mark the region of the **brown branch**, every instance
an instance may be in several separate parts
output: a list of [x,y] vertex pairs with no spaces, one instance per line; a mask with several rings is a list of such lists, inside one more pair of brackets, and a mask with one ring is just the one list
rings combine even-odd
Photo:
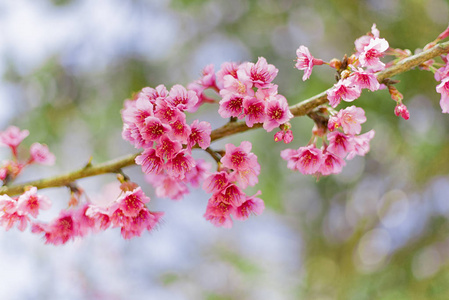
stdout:
[[[23,193],[27,186],[34,186],[39,189],[52,187],[65,186],[78,179],[109,173],[117,173],[122,168],[135,164],[135,158],[140,154],[133,154],[95,165],[89,164],[85,167],[69,173],[57,176],[15,185],[0,187],[0,194],[16,195]],[[382,83],[386,79],[412,69],[420,65],[426,61],[449,52],[449,42],[438,44],[430,49],[404,59],[381,72],[377,73],[378,81]],[[290,107],[290,110],[295,117],[303,116],[309,113],[315,108],[328,102],[327,97],[327,90]],[[235,134],[253,129],[260,128],[263,124],[256,124],[252,127],[248,127],[244,121],[227,123],[223,126],[212,131],[211,136],[211,141],[213,141]]]

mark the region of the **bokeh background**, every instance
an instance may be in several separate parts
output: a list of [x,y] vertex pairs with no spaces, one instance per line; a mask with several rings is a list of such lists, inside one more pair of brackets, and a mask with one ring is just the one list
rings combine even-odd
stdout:
[[[365,108],[368,120],[363,127],[364,132],[374,128],[376,132],[369,155],[352,159],[340,175],[317,179],[289,171],[278,153],[287,146],[272,142],[272,135],[262,130],[254,130],[216,142],[211,147],[219,149],[229,142],[237,144],[249,139],[262,167],[260,181],[253,191],[260,189],[267,208],[263,215],[235,224],[231,230],[216,228],[202,218],[209,195],[197,189],[180,201],[156,198],[152,189],[143,179],[139,167],[130,167],[123,170],[151,196],[150,209],[165,211],[164,223],[155,231],[129,241],[122,240],[118,230],[111,230],[57,247],[46,245],[40,236],[14,229],[0,232],[0,299],[317,299],[321,300],[342,299],[449,299],[449,116],[441,113],[435,80],[430,72],[414,70],[394,78],[402,81],[397,85],[410,111],[411,119],[406,121],[393,115],[395,104],[386,91],[364,92],[357,104]],[[255,61],[261,55],[280,70],[275,81],[291,105],[325,90],[335,82],[334,72],[327,67],[315,68],[309,82],[301,81],[302,73],[294,68],[295,50],[304,43],[316,57],[328,60],[352,53],[355,39],[368,32],[374,22],[392,47],[415,50],[433,39],[446,28],[449,21],[449,2],[442,0],[220,0],[163,0],[31,1],[0,1],[0,130],[11,124],[30,130],[25,146],[35,142],[47,143],[57,156],[56,167],[31,167],[18,181],[26,181],[73,170],[86,164],[92,155],[94,164],[137,151],[122,139],[120,110],[124,100],[145,86],[187,84],[199,77],[204,66],[213,62],[217,69],[225,61]],[[91,199],[117,195],[113,174],[78,181]],[[41,191],[53,200],[53,208],[41,217],[50,221],[69,201],[69,192],[64,188]],[[297,117],[292,123],[296,138],[290,147],[305,145],[310,137],[312,120]],[[227,121],[217,118],[217,106],[209,105],[190,117],[210,121],[216,129]],[[8,159],[8,149],[1,149],[0,158]]]

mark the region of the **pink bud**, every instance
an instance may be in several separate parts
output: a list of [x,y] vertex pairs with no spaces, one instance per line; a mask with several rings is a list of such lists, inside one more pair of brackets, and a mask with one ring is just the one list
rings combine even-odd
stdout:
[[406,120],[408,120],[410,116],[407,107],[403,104],[402,103],[398,105],[395,108],[394,112],[396,116],[400,116],[404,118]]

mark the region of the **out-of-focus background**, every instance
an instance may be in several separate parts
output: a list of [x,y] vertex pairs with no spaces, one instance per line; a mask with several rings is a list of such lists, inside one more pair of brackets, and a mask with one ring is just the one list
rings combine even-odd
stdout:
[[[46,245],[40,236],[14,229],[0,232],[0,299],[315,299],[320,300],[343,299],[449,299],[449,133],[449,116],[441,113],[435,80],[430,72],[414,70],[396,77],[401,82],[397,85],[410,111],[410,120],[406,121],[393,115],[394,105],[387,91],[365,92],[356,103],[365,108],[368,120],[363,126],[363,133],[373,128],[376,132],[368,156],[352,159],[340,175],[317,179],[289,171],[278,153],[287,146],[272,142],[272,135],[262,130],[255,130],[213,143],[215,150],[230,142],[250,141],[262,167],[260,181],[253,191],[260,189],[267,208],[263,215],[236,224],[229,230],[215,227],[202,218],[209,196],[198,189],[180,201],[157,198],[149,185],[145,184],[138,166],[126,168],[125,173],[143,186],[146,193],[151,196],[150,209],[165,211],[164,223],[155,231],[129,241],[122,240],[119,230],[110,230],[58,247]],[[19,180],[25,181],[65,172],[84,166],[92,155],[95,163],[137,151],[122,139],[120,110],[124,100],[145,86],[187,84],[199,77],[204,66],[213,62],[217,70],[224,61],[255,61],[261,55],[280,70],[275,81],[291,105],[329,88],[335,81],[333,70],[316,66],[309,81],[302,82],[302,73],[294,68],[295,50],[302,44],[307,45],[314,56],[326,60],[352,53],[355,39],[367,33],[374,22],[392,47],[415,50],[433,39],[448,26],[449,4],[443,0],[260,0],[168,0],[26,1],[18,0],[0,2],[0,131],[12,124],[31,131],[24,145],[36,142],[47,143],[57,156],[56,167],[31,167]],[[91,198],[115,193],[114,176],[107,175],[78,181]],[[53,208],[41,216],[50,221],[69,202],[68,190],[61,188],[41,191],[53,200]],[[308,118],[296,118],[292,123],[296,139],[289,146],[295,148],[307,144],[313,123]],[[210,105],[199,111],[198,118],[212,122],[213,129],[221,126],[226,120],[217,121],[217,106]],[[0,149],[0,158],[8,159],[8,149]]]

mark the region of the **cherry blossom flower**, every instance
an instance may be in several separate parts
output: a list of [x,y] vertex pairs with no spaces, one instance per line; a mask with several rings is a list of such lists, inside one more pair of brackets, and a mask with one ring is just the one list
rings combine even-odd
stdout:
[[161,157],[158,156],[155,149],[151,148],[146,148],[140,155],[136,157],[135,161],[137,165],[141,165],[142,166],[142,170],[145,174],[149,174],[151,173],[156,174],[160,173],[163,169],[164,161]]
[[284,96],[278,94],[278,95],[272,97],[271,101],[268,102],[266,106],[266,118],[264,122],[263,127],[268,133],[280,125],[290,120],[293,116],[289,109],[287,101]]
[[449,77],[445,77],[441,82],[436,88],[436,91],[441,94],[440,107],[442,108],[442,112],[445,113],[449,113]]
[[75,237],[80,235],[80,226],[74,217],[74,211],[70,211],[62,210],[57,218],[48,224],[40,223],[36,223],[32,224],[32,233],[44,233],[45,243],[48,244],[50,243],[55,245],[59,245],[64,244],[71,239],[74,239]]
[[186,149],[183,149],[176,154],[170,159],[166,162],[165,169],[168,175],[174,178],[177,178],[181,180],[185,178],[186,174],[195,166],[195,162],[193,158],[189,155]]
[[364,88],[366,88],[372,91],[377,91],[380,87],[380,85],[375,74],[370,72],[367,72],[360,68],[357,68],[348,78],[348,79],[357,89],[361,90]]
[[226,187],[230,184],[230,179],[228,173],[225,171],[219,171],[221,172],[214,173],[209,175],[204,181],[202,188],[208,193],[214,193],[222,191]]
[[379,38],[380,34],[379,30],[377,29],[376,24],[373,24],[371,28],[371,32],[369,35],[365,35],[357,39],[356,38],[355,45],[357,53],[356,54],[357,56],[364,51],[364,48],[369,45],[370,41],[375,38]]
[[50,200],[46,196],[37,194],[37,187],[32,187],[27,191],[19,196],[17,203],[17,210],[18,214],[23,215],[27,215],[29,214],[35,218],[37,217],[40,209],[46,210],[50,208],[51,204]]
[[298,70],[304,70],[304,74],[302,78],[303,81],[307,80],[310,76],[312,72],[313,66],[317,65],[321,65],[324,63],[323,60],[314,58],[310,53],[309,49],[305,46],[301,45],[296,51],[297,58],[295,66]]
[[199,159],[195,161],[195,165],[191,170],[190,172],[186,174],[186,181],[193,187],[199,187],[201,182],[203,182],[207,175],[206,173],[208,172],[211,167],[211,164],[207,162],[202,159]]
[[385,63],[381,62],[379,58],[384,56],[384,52],[389,48],[389,44],[385,39],[381,38],[373,38],[370,42],[364,49],[362,53],[360,54],[359,59],[360,63],[362,67],[366,67],[373,71],[379,71],[385,68]]
[[[162,136],[157,146],[156,147],[156,151],[155,153],[157,157],[161,159],[165,157],[166,159],[170,159],[177,153],[182,149],[182,144],[178,141],[172,141],[168,136],[164,135],[165,136]],[[162,164],[162,160],[158,161],[156,158],[156,162],[159,164]]]
[[13,149],[13,153],[17,147],[23,140],[25,138],[29,135],[29,131],[27,130],[23,130],[21,131],[18,127],[14,126],[9,126],[5,131],[1,132],[0,133],[0,144],[2,144],[9,147]]
[[339,111],[336,116],[332,116],[329,120],[328,125],[329,130],[332,131],[336,128],[341,127],[346,134],[359,134],[361,131],[361,124],[366,121],[365,113],[363,109],[355,106],[351,106],[346,108]]
[[254,91],[252,89],[253,84],[252,81],[248,80],[244,81],[238,78],[235,78],[231,75],[228,75],[224,76],[224,88],[220,91],[220,95],[225,96],[225,95],[230,93],[239,95],[243,97],[246,96],[252,96],[254,95]]
[[322,149],[317,149],[315,145],[311,144],[311,145],[305,147],[301,147],[297,150],[289,149],[283,150],[281,153],[281,157],[285,160],[287,160],[287,167],[290,169],[299,171],[303,174],[315,174],[319,169],[323,161]]
[[375,133],[373,129],[361,135],[357,135],[352,137],[352,140],[353,150],[351,150],[346,158],[346,159],[350,160],[356,156],[356,155],[363,156],[369,151],[369,144],[370,140],[374,137]]
[[203,121],[199,122],[199,120],[194,120],[192,124],[191,125],[191,132],[188,138],[188,140],[187,144],[190,149],[196,144],[198,144],[200,148],[205,149],[210,146],[211,139],[210,135],[212,130],[209,122]]
[[181,85],[177,84],[172,87],[169,93],[169,95],[166,99],[166,101],[174,107],[178,108],[182,111],[190,111],[191,113],[192,108],[194,108],[198,101],[198,97],[194,91],[188,91]]
[[331,106],[335,108],[340,102],[342,100],[350,102],[360,97],[361,93],[359,89],[355,87],[349,79],[344,79],[336,83],[331,89],[327,91],[327,97]]
[[260,88],[264,88],[277,76],[278,70],[274,65],[268,63],[264,57],[259,57],[257,62],[255,64],[249,62],[242,64],[237,72],[238,78],[242,79],[247,78],[253,83],[255,87]]
[[323,155],[323,162],[320,167],[319,172],[323,175],[337,174],[341,172],[343,167],[347,164],[346,163],[342,158],[330,152],[326,151]]
[[30,158],[29,163],[34,162],[46,165],[53,165],[55,161],[55,156],[49,151],[48,146],[43,144],[37,143],[33,143],[30,148]]
[[245,121],[248,127],[252,127],[256,123],[262,123],[265,121],[266,117],[265,111],[266,103],[265,101],[262,101],[254,97],[246,97],[243,99],[243,103],[244,113],[246,117]]
[[226,75],[230,75],[235,78],[237,78],[237,72],[239,68],[239,64],[238,64],[234,62],[226,62],[221,65],[221,69],[216,73],[216,81],[218,88],[222,89],[224,86],[224,78]]
[[205,219],[209,221],[214,225],[218,227],[231,228],[233,223],[231,218],[231,214],[235,212],[235,208],[233,205],[222,202],[218,202],[214,201],[214,196],[209,200],[204,217]]
[[166,134],[167,132],[171,130],[170,126],[166,124],[163,124],[159,118],[154,117],[150,116],[145,119],[145,127],[142,129],[141,134],[144,139],[149,142],[156,141],[158,141],[162,135]]
[[146,196],[143,192],[140,187],[138,187],[132,191],[127,191],[120,197],[115,201],[118,205],[118,209],[122,211],[124,216],[130,217],[134,217],[138,215],[140,211],[145,207],[145,203],[149,202],[150,198]]
[[243,221],[247,219],[251,213],[258,215],[262,214],[265,208],[265,205],[262,199],[255,197],[261,194],[260,190],[254,195],[246,198],[246,199],[241,205],[237,207],[235,212],[233,215],[235,219]]
[[345,135],[345,134],[338,131],[328,132],[327,137],[329,144],[326,150],[340,157],[344,158],[348,153],[354,149],[352,137],[351,135]]
[[159,174],[149,174],[145,176],[145,179],[155,187],[156,196],[160,198],[169,198],[173,200],[178,200],[182,199],[185,194],[189,193],[189,190],[185,183],[176,178],[173,178],[164,173]]
[[104,207],[92,204],[89,204],[89,205],[85,213],[85,215],[94,220],[94,226],[91,228],[95,231],[105,230],[109,228],[111,224],[110,211],[110,207]]
[[242,113],[243,111],[243,101],[244,97],[230,93],[227,93],[222,99],[219,103],[220,105],[218,112],[222,118],[237,117],[240,119],[245,117]]

